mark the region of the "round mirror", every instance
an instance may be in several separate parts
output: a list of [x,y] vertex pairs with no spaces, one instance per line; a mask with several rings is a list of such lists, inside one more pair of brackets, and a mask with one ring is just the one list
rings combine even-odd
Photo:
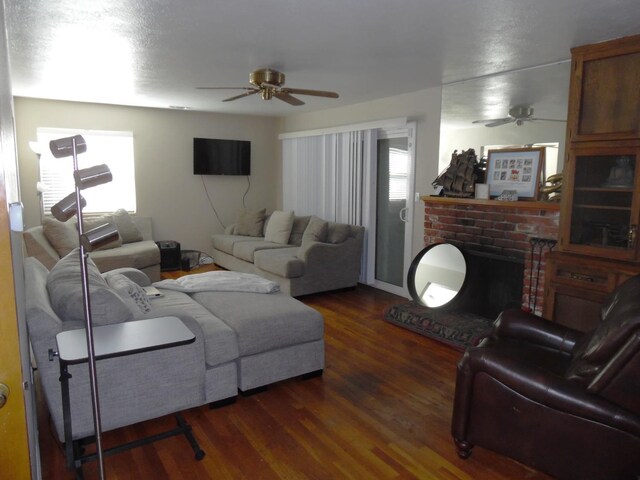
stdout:
[[414,301],[431,308],[441,308],[450,307],[463,289],[467,275],[467,265],[463,253],[456,246],[446,243],[437,243],[424,248],[414,259],[409,269],[407,281],[410,294]]

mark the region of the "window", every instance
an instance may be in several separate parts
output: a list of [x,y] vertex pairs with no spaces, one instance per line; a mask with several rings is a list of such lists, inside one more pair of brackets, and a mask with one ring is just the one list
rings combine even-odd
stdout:
[[132,132],[105,131],[66,129],[38,128],[37,137],[41,155],[39,160],[41,203],[44,215],[50,214],[50,208],[63,198],[74,191],[73,170],[73,157],[54,158],[49,149],[49,141],[79,134],[86,140],[87,151],[77,156],[80,169],[100,164],[106,164],[112,173],[113,181],[94,188],[83,190],[82,194],[88,205],[82,210],[87,213],[104,212],[111,212],[119,208],[132,212],[136,211],[135,176],[133,138]]

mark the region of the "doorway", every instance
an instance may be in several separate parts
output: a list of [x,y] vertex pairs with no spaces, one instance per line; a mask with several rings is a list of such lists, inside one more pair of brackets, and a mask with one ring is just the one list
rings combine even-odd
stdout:
[[411,124],[404,128],[392,130],[378,129],[376,147],[377,154],[376,175],[376,203],[374,273],[374,287],[409,298],[406,277],[411,261],[412,246],[414,178],[415,159],[414,146],[415,125]]

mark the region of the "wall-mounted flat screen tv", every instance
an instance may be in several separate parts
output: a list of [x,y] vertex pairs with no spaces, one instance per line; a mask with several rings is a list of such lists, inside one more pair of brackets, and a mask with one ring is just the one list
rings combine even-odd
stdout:
[[251,141],[215,139],[193,138],[193,173],[196,175],[250,175],[251,149]]

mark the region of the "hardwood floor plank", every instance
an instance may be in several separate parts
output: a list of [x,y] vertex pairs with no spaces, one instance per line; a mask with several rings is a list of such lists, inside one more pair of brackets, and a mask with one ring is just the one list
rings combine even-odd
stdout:
[[[272,385],[265,392],[241,398],[234,404],[211,411],[206,405],[183,412],[206,455],[202,461],[195,461],[192,449],[182,435],[106,458],[107,477],[111,480],[148,479],[256,479],[275,480],[374,479],[499,480],[516,479],[545,480],[549,477],[493,452],[477,447],[469,460],[458,459],[450,432],[450,424],[457,363],[463,353],[448,346],[384,321],[384,309],[405,299],[360,285],[354,289],[305,296],[301,300],[321,312],[325,319],[325,348],[326,364],[323,376],[306,380],[292,379]],[[75,478],[65,469],[63,453],[49,428],[44,402],[39,402],[40,445],[45,478],[54,480]],[[105,433],[105,440],[110,444],[171,428],[174,424],[173,415]],[[85,479],[90,480],[97,478],[95,465],[85,465]]]

